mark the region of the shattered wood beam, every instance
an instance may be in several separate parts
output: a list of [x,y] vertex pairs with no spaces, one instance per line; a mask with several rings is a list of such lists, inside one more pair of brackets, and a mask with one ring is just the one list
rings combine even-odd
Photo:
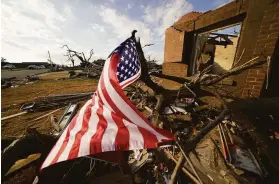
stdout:
[[174,184],[176,180],[178,174],[183,165],[185,160],[183,155],[181,153],[178,160],[178,162],[177,162],[175,167],[173,171],[173,172],[169,181],[169,184]]
[[138,52],[139,56],[139,58],[141,65],[141,73],[140,80],[141,80],[157,94],[159,94],[166,91],[166,89],[161,86],[160,86],[152,81],[149,74],[148,73],[148,68],[146,60],[144,56],[144,55],[140,42],[140,40],[139,39],[136,43],[136,48]]
[[[192,173],[186,169],[184,165],[182,167],[182,171],[196,184],[200,184],[200,183]],[[164,152],[171,160],[177,164],[178,162],[169,151],[165,150],[164,151]]]
[[243,65],[236,67],[221,75],[220,76],[210,80],[206,80],[206,79],[201,81],[200,83],[201,85],[205,85],[210,86],[208,85],[213,85],[219,82],[225,78],[230,77],[228,76],[236,75],[244,71],[245,70],[249,69],[253,67],[261,65],[267,62],[265,61],[267,60],[256,60],[260,57],[256,57],[247,62]]
[[195,149],[197,145],[206,134],[207,134],[221,122],[227,114],[228,114],[229,110],[225,108],[215,120],[207,125],[193,138],[185,142],[182,144],[187,146],[183,146],[182,149],[183,150],[185,155],[186,155],[190,152]]
[[[178,90],[174,90],[166,89],[152,81],[148,72],[148,68],[147,64],[141,45],[140,40],[139,40],[137,41],[136,42],[136,47],[141,65],[141,73],[140,80],[144,82],[147,86],[153,90],[157,99],[156,109],[155,107],[154,112],[153,116],[157,118],[152,118],[155,120],[151,121],[156,125],[153,126],[158,126],[158,125],[160,121],[160,113],[161,115],[165,107],[166,102],[168,102],[168,97],[172,94],[174,93],[177,94]],[[133,38],[136,31],[133,31],[132,36]],[[166,123],[167,125],[167,122],[163,122]]]

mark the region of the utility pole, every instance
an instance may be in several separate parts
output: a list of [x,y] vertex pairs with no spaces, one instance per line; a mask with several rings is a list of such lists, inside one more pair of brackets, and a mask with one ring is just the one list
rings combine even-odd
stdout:
[[51,72],[53,69],[53,67],[51,59],[50,52],[48,50],[48,54],[49,58],[48,61],[50,62],[51,68]]

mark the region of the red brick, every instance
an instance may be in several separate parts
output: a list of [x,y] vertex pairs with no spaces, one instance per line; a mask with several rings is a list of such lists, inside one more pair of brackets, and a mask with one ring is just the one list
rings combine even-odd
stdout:
[[254,77],[247,77],[246,80],[248,82],[256,81],[256,78]]
[[266,71],[261,69],[257,69],[257,73],[253,72],[255,73],[250,73],[252,72],[248,73],[249,78],[250,77],[260,77],[265,76],[266,72]]
[[265,78],[256,78],[256,81],[260,81],[263,82]]
[[265,15],[273,15],[278,12],[279,9],[275,6],[271,7],[273,8],[268,9],[265,13]]
[[263,22],[267,21],[274,18],[275,15],[273,14],[268,14],[270,15],[266,14],[265,14],[263,18]]
[[260,90],[252,89],[251,92],[252,95],[257,97],[258,96],[260,95]]
[[183,77],[183,78],[187,77],[187,67],[189,67],[185,64],[181,63],[163,63],[162,70],[163,70],[163,74],[173,76],[179,77]]
[[262,85],[262,82],[258,81],[254,81],[256,82],[246,82],[246,84],[253,85]]
[[256,89],[261,90],[262,88],[262,86],[258,86],[254,85],[253,88],[254,89]]
[[184,39],[184,32],[180,32],[175,29],[171,27],[167,29],[165,33],[165,47],[164,58],[164,62],[181,62],[182,60],[183,45]]
[[258,70],[256,69],[249,69],[248,73],[249,75],[252,74],[257,74],[258,72]]
[[268,39],[269,35],[265,34],[267,35],[264,35],[258,36],[257,41],[264,40]]
[[259,71],[258,69],[257,76],[265,76],[266,74],[266,69],[260,69]]
[[258,45],[265,44],[271,44],[269,43],[273,44],[274,43],[275,44],[277,40],[272,38],[271,39],[267,39],[258,41],[257,43]]
[[270,35],[267,37],[272,38],[278,39],[279,33],[279,32],[275,32],[275,33],[268,34]]
[[275,48],[276,42],[275,40],[274,43],[270,43],[266,44],[266,47],[265,47],[267,51],[270,50],[274,51],[272,50]]
[[248,96],[249,92],[248,94],[248,90],[243,90],[242,93],[242,95]]

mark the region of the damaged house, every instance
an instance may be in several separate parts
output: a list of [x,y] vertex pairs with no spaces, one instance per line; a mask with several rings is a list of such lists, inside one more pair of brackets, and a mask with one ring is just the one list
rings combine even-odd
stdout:
[[263,1],[261,0],[237,0],[231,2],[216,9],[204,13],[196,12],[191,12],[183,16],[165,31],[165,47],[163,69],[163,74],[178,77],[185,77],[197,74],[209,65],[213,65],[211,72],[217,75],[234,67],[242,65],[250,60],[262,56],[267,57],[271,60],[266,65],[251,69],[235,76],[230,77],[229,81],[223,81],[223,85],[228,85],[227,90],[238,97],[256,97],[263,96],[267,97],[278,96],[279,90],[275,83],[278,78],[279,72],[278,60],[279,46],[278,38],[279,32],[279,6],[278,1],[270,0]]

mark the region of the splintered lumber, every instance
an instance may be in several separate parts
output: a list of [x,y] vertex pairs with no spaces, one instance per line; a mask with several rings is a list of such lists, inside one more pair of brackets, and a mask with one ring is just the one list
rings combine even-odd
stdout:
[[60,109],[57,109],[48,113],[41,116],[31,121],[30,123],[41,119],[54,113],[62,109],[63,108],[58,108]]
[[267,60],[259,60],[258,61],[259,57],[255,57],[244,64],[240,66],[236,67],[221,75],[211,80],[206,80],[206,79],[202,81],[201,82],[202,85],[212,85],[217,83],[225,78],[230,77],[228,76],[236,75],[244,71],[245,70],[249,69],[253,67],[261,65],[267,62],[265,61]]
[[[200,184],[200,182],[194,177],[196,176],[192,176],[194,175],[189,171],[183,166],[182,165],[182,169],[183,173],[184,173],[196,184]],[[178,162],[172,155],[171,153],[165,150],[164,151],[164,152],[171,160],[177,164]]]
[[171,178],[169,182],[169,184],[174,184],[176,180],[177,175],[179,171],[182,167],[184,163],[185,160],[183,155],[181,153],[177,163],[176,164],[176,165],[171,176]]
[[207,125],[193,138],[185,142],[183,145],[188,145],[183,147],[182,146],[182,150],[184,150],[185,154],[186,154],[192,151],[197,145],[203,137],[207,134],[222,121],[229,111],[226,109],[224,109],[216,119],[212,122]]
[[8,116],[1,118],[1,121],[9,119],[15,117],[22,115],[27,113],[27,111],[23,111],[25,112],[22,112]]

